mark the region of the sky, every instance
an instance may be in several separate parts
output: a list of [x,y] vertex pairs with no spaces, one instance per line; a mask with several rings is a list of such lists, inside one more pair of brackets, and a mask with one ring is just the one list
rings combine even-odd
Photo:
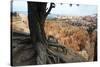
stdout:
[[[50,13],[52,14],[65,15],[76,15],[81,16],[88,15],[92,15],[97,13],[97,6],[93,5],[87,5],[83,4],[85,5],[81,4],[79,5],[81,6],[76,6],[74,3],[72,7],[69,6],[69,4],[62,4],[62,5],[58,3],[56,3],[56,7],[52,9]],[[22,11],[27,12],[27,2],[25,1],[14,1],[13,4],[13,11]],[[50,4],[48,4],[47,6],[48,8]]]

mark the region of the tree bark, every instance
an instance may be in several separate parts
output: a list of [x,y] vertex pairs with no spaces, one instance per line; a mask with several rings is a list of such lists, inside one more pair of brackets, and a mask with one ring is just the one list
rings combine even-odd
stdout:
[[43,29],[45,20],[46,8],[47,3],[37,2],[28,2],[28,17],[29,23],[30,35],[32,42],[33,46],[34,44],[35,53],[36,51],[36,56],[37,60],[36,58],[36,64],[46,64],[46,59],[47,55],[46,52],[47,54],[46,50],[46,46],[47,46],[45,42],[44,38],[43,34],[44,36],[44,30]]
[[37,61],[36,59],[36,64],[46,64],[47,60],[47,51],[48,45],[46,39],[44,28],[44,24],[47,16],[50,12],[52,9],[53,7],[54,9],[55,5],[54,3],[51,3],[49,8],[47,12],[46,11],[46,7],[47,3],[45,2],[28,2],[28,17],[29,23],[30,35],[32,42],[33,46],[34,44],[35,53],[36,51],[36,55]]

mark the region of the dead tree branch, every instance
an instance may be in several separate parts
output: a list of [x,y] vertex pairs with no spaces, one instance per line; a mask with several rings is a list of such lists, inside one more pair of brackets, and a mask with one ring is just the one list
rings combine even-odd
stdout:
[[49,8],[45,15],[46,18],[52,9],[53,8],[55,8],[55,3],[51,3]]

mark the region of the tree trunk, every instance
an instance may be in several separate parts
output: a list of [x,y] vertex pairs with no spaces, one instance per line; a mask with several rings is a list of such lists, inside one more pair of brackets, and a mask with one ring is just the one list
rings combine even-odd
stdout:
[[37,57],[36,62],[36,64],[46,64],[46,59],[47,55],[46,52],[47,54],[46,50],[46,46],[47,46],[44,39],[46,38],[42,35],[46,34],[44,32],[43,26],[44,28],[44,23],[46,18],[45,17],[46,11],[46,7],[47,3],[37,2],[28,2],[28,17],[29,23],[30,35],[32,42],[32,43],[34,46],[34,47],[36,54],[36,59]]

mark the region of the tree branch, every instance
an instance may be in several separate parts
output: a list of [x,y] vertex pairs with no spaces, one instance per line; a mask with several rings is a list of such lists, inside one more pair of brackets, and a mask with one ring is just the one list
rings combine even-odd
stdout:
[[46,18],[47,16],[50,12],[52,9],[53,8],[55,8],[55,3],[51,3],[49,8],[45,15]]

